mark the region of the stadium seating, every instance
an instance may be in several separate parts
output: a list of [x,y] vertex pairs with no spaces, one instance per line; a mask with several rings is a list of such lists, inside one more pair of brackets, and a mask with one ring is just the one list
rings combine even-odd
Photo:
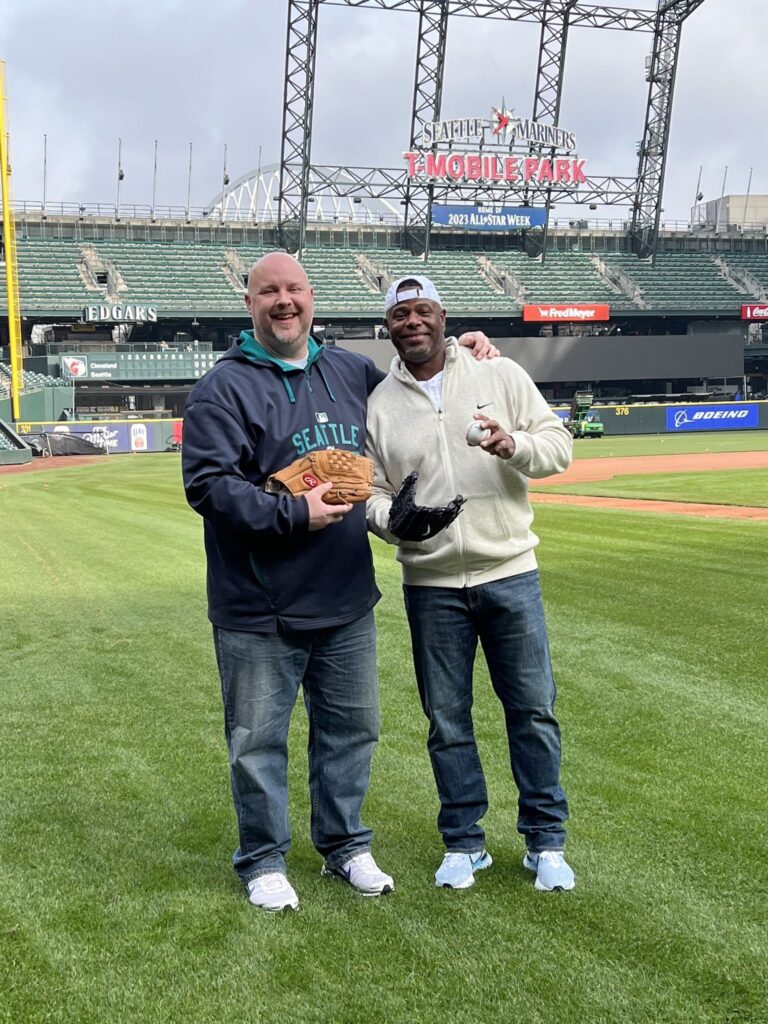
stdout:
[[[426,274],[433,280],[448,311],[454,314],[471,312],[491,315],[519,310],[520,306],[512,297],[495,288],[483,273],[478,256],[474,253],[457,251],[448,252],[435,250],[430,253],[428,263],[403,251],[390,249],[366,249],[360,251],[390,278],[397,278],[410,274]],[[378,312],[382,307],[382,297],[378,298]]]
[[78,262],[81,258],[81,245],[75,241],[19,239],[17,243],[19,288],[23,308],[30,310],[48,310],[66,312],[82,309],[85,304],[99,300],[101,293],[87,288],[78,268]]
[[633,308],[627,297],[610,287],[597,271],[593,262],[583,253],[548,253],[545,261],[531,260],[523,252],[487,253],[494,267],[515,277],[524,286],[526,303],[566,303],[570,302],[589,303],[608,303],[616,306]]
[[120,274],[126,288],[119,293],[123,301],[135,304],[152,305],[160,309],[185,309],[192,313],[219,312],[242,312],[242,290],[237,290],[232,280],[225,272],[226,258],[225,247],[219,244],[187,242],[173,242],[99,241],[92,243],[92,248],[101,258],[110,262]]
[[[24,390],[27,392],[48,387],[71,387],[71,382],[62,378],[58,378],[24,369]],[[11,369],[8,365],[0,363],[0,391],[10,391],[11,373]]]
[[[722,258],[726,265],[736,271],[743,270],[748,272],[768,292],[768,254],[723,253]],[[758,296],[745,296],[744,301],[748,301]]]
[[640,288],[648,308],[655,311],[695,313],[714,312],[735,312],[745,298],[744,294],[723,277],[710,255],[703,253],[659,254],[654,265],[639,260],[632,254],[605,253],[601,256],[607,265],[617,267],[624,271]]
[[302,261],[314,288],[316,312],[320,315],[351,313],[363,313],[367,315],[375,315],[381,312],[382,297],[373,284],[364,280],[358,259],[360,251],[347,248],[314,247],[305,250]]
[[[425,271],[434,280],[449,311],[454,315],[501,315],[518,312],[524,302],[608,302],[614,312],[636,312],[640,307],[655,312],[686,313],[733,313],[742,302],[760,298],[760,288],[768,288],[768,255],[723,253],[723,268],[710,253],[660,254],[653,265],[624,252],[596,253],[608,268],[620,270],[639,290],[640,302],[611,285],[588,253],[550,251],[544,262],[529,259],[523,252],[486,250],[483,254],[433,249],[427,263],[401,249],[316,246],[306,249],[302,259],[315,289],[318,316],[376,316],[381,312],[382,292],[392,278]],[[271,249],[258,245],[228,246],[221,242],[93,241],[18,239],[19,278],[23,309],[33,312],[52,312],[66,317],[107,299],[106,286],[91,284],[86,264],[108,269],[113,290],[110,300],[157,307],[159,313],[242,315],[242,277],[252,263]],[[743,289],[727,275],[727,268],[748,273],[761,284]],[[504,276],[511,285],[504,291]]]

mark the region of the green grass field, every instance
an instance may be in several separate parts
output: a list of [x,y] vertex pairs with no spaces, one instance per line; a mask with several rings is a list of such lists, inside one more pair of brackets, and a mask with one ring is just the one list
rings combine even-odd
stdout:
[[731,431],[646,435],[610,435],[597,439],[578,439],[573,443],[574,458],[585,459],[647,455],[673,455],[706,452],[768,451],[768,430],[750,431]]
[[748,470],[730,470],[695,473],[621,475],[610,480],[540,487],[539,490],[557,493],[689,502],[758,507],[768,507],[768,475],[764,469]]
[[0,1020],[5,1022],[339,1024],[494,1024],[521,1019],[527,1024],[764,1024],[766,984],[765,639],[767,524],[549,507],[538,508],[536,520],[564,740],[564,781],[571,804],[569,855],[578,877],[571,894],[537,894],[523,868],[501,716],[483,668],[477,671],[475,717],[492,800],[485,823],[495,863],[467,893],[437,891],[431,881],[442,852],[435,828],[436,802],[412,675],[396,565],[391,550],[376,542],[383,730],[365,817],[376,830],[375,854],[397,880],[395,895],[368,901],[319,875],[320,860],[309,844],[304,713],[297,707],[292,733],[290,874],[303,902],[299,914],[268,916],[249,907],[229,865],[237,834],[230,799],[217,678],[205,608],[201,522],[184,504],[176,455],[107,458],[93,466],[0,476],[3,633],[0,726]]

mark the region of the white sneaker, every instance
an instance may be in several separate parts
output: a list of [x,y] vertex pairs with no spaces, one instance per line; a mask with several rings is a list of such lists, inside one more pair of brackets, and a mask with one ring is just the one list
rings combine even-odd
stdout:
[[394,892],[394,882],[392,877],[382,872],[379,868],[370,852],[363,852],[346,862],[339,868],[329,866],[327,862],[323,865],[320,873],[324,876],[331,876],[339,878],[346,882],[359,893],[365,896],[377,896]]
[[575,879],[573,871],[567,863],[561,850],[546,850],[537,854],[529,851],[525,855],[523,863],[524,867],[531,871],[536,873],[535,889],[539,891],[571,891],[575,885]]
[[270,872],[258,876],[247,883],[248,898],[250,903],[269,912],[278,912],[284,910],[297,910],[299,901],[297,894],[282,872]]
[[475,881],[474,872],[489,868],[493,862],[489,853],[484,849],[473,853],[455,852],[447,852],[435,875],[435,885],[438,887],[454,889],[465,889],[473,886]]

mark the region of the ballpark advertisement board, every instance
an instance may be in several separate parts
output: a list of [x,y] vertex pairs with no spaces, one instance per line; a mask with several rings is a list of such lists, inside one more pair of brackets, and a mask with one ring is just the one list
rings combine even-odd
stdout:
[[182,441],[182,420],[140,420],[133,421],[115,420],[111,421],[88,421],[31,423],[19,425],[19,434],[43,432],[65,434],[81,438],[104,449],[110,453],[121,453],[174,450]]
[[745,304],[741,306],[741,320],[764,320],[768,321],[768,304]]
[[704,430],[728,430],[754,428],[759,427],[758,406],[754,402],[735,405],[695,405],[670,407],[666,408],[666,426],[668,431],[673,432]]
[[432,208],[432,224],[471,230],[507,231],[542,226],[546,223],[546,210],[527,207],[517,207],[495,206],[484,208],[473,206],[454,206],[434,204]]
[[537,304],[523,306],[523,321],[530,322],[567,322],[579,321],[583,322],[606,321],[610,320],[610,309],[608,304]]

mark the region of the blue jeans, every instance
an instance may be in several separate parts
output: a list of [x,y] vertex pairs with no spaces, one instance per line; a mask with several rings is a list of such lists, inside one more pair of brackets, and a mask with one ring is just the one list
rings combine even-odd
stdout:
[[512,772],[519,792],[517,829],[525,838],[528,850],[561,849],[565,841],[564,823],[568,815],[566,797],[560,785],[560,730],[553,712],[555,692],[538,572],[534,571],[482,585],[463,589],[404,585],[406,609],[411,630],[414,664],[422,706],[429,721],[428,748],[440,801],[438,825],[448,851],[473,851],[483,848],[486,836],[478,823],[488,808],[486,785],[474,735],[472,716],[472,679],[478,639],[484,651],[493,687],[504,708]]
[[285,856],[291,844],[288,817],[288,727],[299,689],[303,687],[309,722],[309,783],[311,802],[311,835],[316,849],[335,868],[370,847],[373,832],[359,821],[369,782],[372,754],[378,739],[379,723],[374,620],[371,611],[356,621],[338,627],[278,634],[261,634],[214,628],[214,639],[221,682],[232,789],[239,830],[239,846],[233,857],[235,871],[244,882],[264,873],[285,870]]

